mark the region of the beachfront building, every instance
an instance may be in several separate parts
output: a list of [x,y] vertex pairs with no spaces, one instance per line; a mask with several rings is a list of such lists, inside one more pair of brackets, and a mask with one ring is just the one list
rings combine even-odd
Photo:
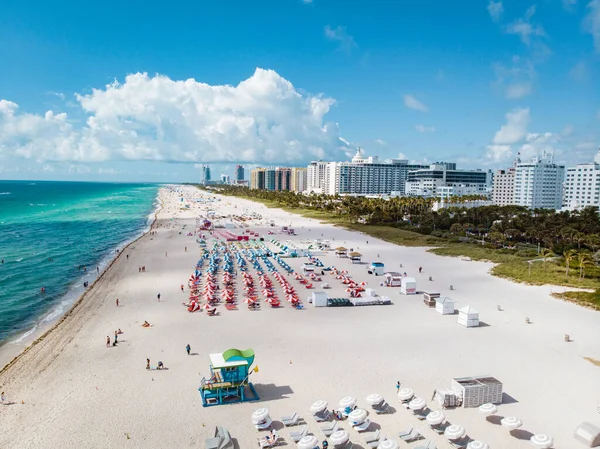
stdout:
[[307,186],[307,168],[301,167],[293,167],[291,170],[291,190],[295,192],[302,192],[306,190]]
[[265,189],[265,175],[267,169],[263,168],[256,168],[251,171],[250,189]]
[[533,209],[543,208],[556,210],[561,209],[563,200],[563,187],[565,171],[565,166],[553,163],[553,154],[545,153],[541,158],[535,157],[531,162],[521,162],[516,165],[514,188],[514,204],[527,207]]
[[230,182],[230,176],[225,174],[221,174],[221,183],[224,184],[229,184]]
[[255,189],[260,189],[276,191],[288,191],[292,190],[292,168],[282,167],[273,167],[269,168],[256,168],[251,171],[251,175],[250,188]]
[[235,172],[235,180],[236,184],[238,184],[242,181],[244,181],[244,167],[241,165],[236,165]]
[[210,166],[206,164],[202,165],[202,183],[205,184],[210,184],[211,180]]
[[600,148],[594,159],[591,163],[578,164],[574,167],[567,167],[564,185],[564,190],[563,207],[569,210],[576,210],[591,206],[600,207]]
[[512,167],[505,169],[501,169],[496,172],[493,179],[492,198],[493,204],[500,206],[510,205],[514,204],[514,184],[517,164],[521,162],[520,158],[518,156],[514,162]]
[[493,175],[491,171],[457,169],[456,163],[436,162],[428,167],[410,171],[408,173],[408,178],[406,184],[406,194],[412,196],[448,198],[454,196],[477,195],[490,195],[492,188]]
[[377,156],[364,157],[362,150],[359,148],[352,160],[343,162],[332,162],[312,161],[307,168],[307,190],[311,192],[328,194],[355,195],[365,196],[370,195],[404,195],[406,183],[410,170],[416,170],[425,166],[409,164],[407,160],[399,159],[392,159],[388,161],[380,161]]

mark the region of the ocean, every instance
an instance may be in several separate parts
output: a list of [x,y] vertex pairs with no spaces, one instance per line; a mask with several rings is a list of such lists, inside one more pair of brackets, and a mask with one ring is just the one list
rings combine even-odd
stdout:
[[66,311],[84,291],[83,283],[87,280],[91,283],[97,276],[97,267],[101,270],[115,256],[115,249],[138,236],[148,227],[156,207],[157,185],[139,184],[8,181],[0,181],[0,261],[0,322],[0,345],[10,340],[19,341],[36,330],[41,323],[53,321]]

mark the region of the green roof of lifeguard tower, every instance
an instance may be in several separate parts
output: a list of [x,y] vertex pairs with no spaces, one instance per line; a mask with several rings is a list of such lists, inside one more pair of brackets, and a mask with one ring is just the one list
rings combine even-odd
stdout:
[[211,363],[214,368],[220,368],[245,365],[249,367],[253,364],[255,355],[253,349],[242,350],[234,349],[230,349],[220,354],[210,354]]

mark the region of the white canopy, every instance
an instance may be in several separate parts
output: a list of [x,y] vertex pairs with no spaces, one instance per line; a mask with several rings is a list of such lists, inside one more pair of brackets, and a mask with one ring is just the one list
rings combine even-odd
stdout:
[[384,399],[380,394],[374,393],[367,396],[366,401],[371,405],[377,405],[383,402],[385,400]]
[[253,424],[260,424],[266,422],[269,418],[269,410],[266,408],[260,408],[255,410],[252,414],[252,420]]
[[452,424],[454,425],[451,425],[445,429],[444,434],[449,440],[454,440],[459,439],[464,436],[466,432],[465,428],[460,425]]
[[494,404],[490,403],[484,403],[486,404],[482,404],[479,408],[479,412],[485,415],[491,415],[496,413],[497,412],[497,408]]
[[550,436],[543,434],[535,434],[537,435],[533,435],[530,439],[531,444],[536,447],[544,449],[551,448],[553,444],[553,440]]
[[342,398],[339,402],[339,407],[344,409],[349,407],[352,408],[356,405],[356,399],[353,397],[349,396]]
[[335,431],[330,437],[331,442],[335,445],[341,445],[346,443],[349,439],[349,435],[347,431],[343,429],[338,429],[340,430]]
[[316,414],[314,413],[319,413],[323,411],[327,408],[327,402],[319,399],[312,404],[310,408],[311,413]]
[[386,439],[381,441],[378,447],[380,449],[398,449],[398,446],[395,440]]
[[426,407],[426,403],[424,399],[418,397],[412,400],[411,400],[409,404],[408,404],[410,409],[413,410],[420,410]]
[[439,411],[432,411],[427,415],[426,420],[428,424],[433,425],[438,425],[442,423],[445,419],[445,416],[443,412]]
[[317,446],[319,445],[319,441],[317,437],[314,435],[307,435],[298,441],[297,445],[298,449],[313,449]]
[[469,442],[467,446],[467,449],[490,449],[490,446],[482,441],[474,440],[470,442]]
[[511,430],[517,429],[522,426],[522,422],[519,418],[515,417],[506,417],[501,420],[501,425]]
[[398,397],[400,401],[406,401],[411,399],[414,395],[414,391],[410,388],[401,388],[398,393]]
[[349,413],[348,416],[348,421],[354,423],[354,425],[358,425],[363,423],[366,419],[367,418],[367,414],[366,410],[358,408]]

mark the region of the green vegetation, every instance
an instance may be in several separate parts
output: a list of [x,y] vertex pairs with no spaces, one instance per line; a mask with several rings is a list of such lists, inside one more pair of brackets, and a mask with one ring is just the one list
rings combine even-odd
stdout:
[[431,207],[435,198],[402,197],[386,199],[315,194],[305,195],[290,192],[267,191],[234,186],[220,186],[212,189],[221,194],[248,198],[262,203],[269,207],[277,207],[297,214],[354,230],[403,246],[432,246],[429,251],[439,255],[461,257],[492,262],[496,264],[490,273],[515,281],[537,285],[548,284],[590,289],[595,292],[568,292],[560,297],[588,306],[600,308],[600,270],[596,264],[600,248],[600,219],[597,208],[589,208],[575,212],[557,212],[549,210],[531,210],[516,206],[487,206],[475,208],[461,207],[462,203],[480,197],[457,197],[453,206],[434,212]]

